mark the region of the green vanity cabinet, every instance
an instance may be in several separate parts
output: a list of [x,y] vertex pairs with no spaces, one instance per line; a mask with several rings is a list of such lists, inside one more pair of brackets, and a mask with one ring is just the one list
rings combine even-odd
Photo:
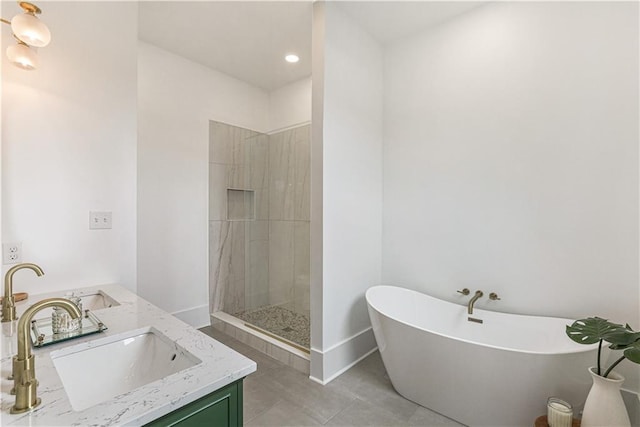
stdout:
[[148,427],[164,427],[168,426],[193,427],[241,427],[243,424],[243,383],[241,379],[193,402],[162,417],[147,424]]

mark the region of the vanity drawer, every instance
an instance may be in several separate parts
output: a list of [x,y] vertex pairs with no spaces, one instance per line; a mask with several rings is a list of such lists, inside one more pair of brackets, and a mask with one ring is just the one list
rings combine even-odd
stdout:
[[159,427],[174,426],[187,427],[191,426],[196,427],[202,427],[206,426],[217,427],[227,426],[232,427],[240,427],[243,423],[242,413],[243,409],[242,396],[242,379],[241,379],[166,415],[145,425],[151,427]]

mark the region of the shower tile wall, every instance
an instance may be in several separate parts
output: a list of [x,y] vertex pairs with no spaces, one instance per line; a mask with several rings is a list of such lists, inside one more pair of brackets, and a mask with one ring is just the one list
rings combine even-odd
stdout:
[[[303,126],[268,136],[244,129],[212,121],[210,127],[210,298],[213,311],[223,311],[231,314],[267,305],[282,305],[301,314],[309,315],[309,204],[310,126]],[[227,215],[227,188],[254,190],[255,220],[229,221]]]

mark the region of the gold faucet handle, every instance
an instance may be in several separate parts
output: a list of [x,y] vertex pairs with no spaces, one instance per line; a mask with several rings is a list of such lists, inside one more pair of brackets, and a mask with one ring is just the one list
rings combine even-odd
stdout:
[[493,293],[490,293],[489,298],[491,300],[501,300],[501,299],[495,292],[491,292]]
[[463,295],[465,295],[465,296],[470,294],[470,290],[467,288],[465,288],[461,290],[457,290],[457,292]]

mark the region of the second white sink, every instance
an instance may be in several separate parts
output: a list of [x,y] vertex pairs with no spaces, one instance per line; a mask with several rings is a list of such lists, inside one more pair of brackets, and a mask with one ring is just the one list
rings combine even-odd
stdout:
[[79,296],[82,302],[83,309],[88,309],[92,311],[99,310],[121,305],[117,301],[102,291],[96,291],[96,292],[84,295]]
[[153,327],[148,327],[113,336],[100,339],[52,352],[51,357],[74,410],[79,411],[201,363],[199,359],[168,338]]

